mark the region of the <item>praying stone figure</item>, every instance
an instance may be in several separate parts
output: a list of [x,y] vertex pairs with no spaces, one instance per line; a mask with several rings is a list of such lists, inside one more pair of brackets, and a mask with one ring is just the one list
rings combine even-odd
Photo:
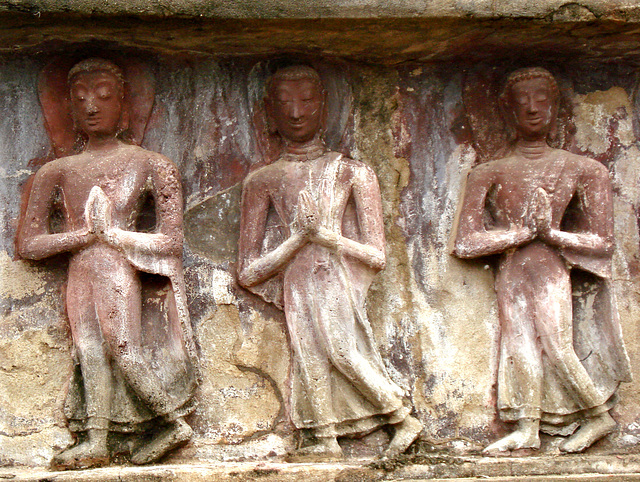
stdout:
[[387,374],[365,312],[365,298],[373,276],[385,266],[385,244],[380,191],[375,174],[367,165],[327,150],[321,137],[326,117],[326,95],[318,73],[308,66],[293,66],[278,70],[268,81],[265,105],[270,123],[282,138],[283,149],[277,161],[250,174],[243,184],[238,276],[240,284],[284,309],[293,356],[290,408],[293,425],[311,434],[312,444],[298,450],[296,457],[320,460],[343,456],[337,437],[361,437],[388,423],[395,426],[395,434],[385,452],[385,456],[394,456],[405,451],[423,429],[421,423],[410,415],[412,408],[400,387]]
[[[195,408],[193,394],[197,384],[197,358],[187,309],[182,266],[182,190],[176,166],[164,156],[121,141],[117,136],[123,128],[123,106],[125,83],[120,67],[104,59],[88,59],[75,65],[68,73],[72,116],[76,127],[87,140],[83,153],[53,160],[39,169],[32,184],[27,207],[17,238],[18,253],[24,259],[41,260],[64,252],[70,255],[66,293],[66,308],[73,341],[75,368],[66,398],[65,411],[70,430],[78,435],[76,445],[57,454],[52,461],[53,468],[70,469],[100,466],[109,463],[108,433],[113,432],[142,434],[130,458],[133,463],[142,464],[157,460],[170,450],[190,439],[192,430],[183,418]],[[145,230],[137,230],[145,205],[150,205],[155,222]]]
[[453,254],[464,259],[499,255],[495,285],[501,331],[497,403],[501,420],[516,423],[516,430],[486,448],[485,453],[494,454],[523,448],[536,449],[540,446],[539,432],[568,437],[558,447],[565,452],[581,452],[616,428],[616,423],[609,413],[616,403],[616,392],[620,382],[630,381],[630,368],[622,337],[611,284],[611,260],[614,247],[612,190],[607,169],[597,161],[549,146],[547,140],[554,135],[559,101],[559,89],[553,76],[541,67],[514,71],[508,78],[500,101],[516,140],[506,157],[477,166],[469,174],[459,216]]

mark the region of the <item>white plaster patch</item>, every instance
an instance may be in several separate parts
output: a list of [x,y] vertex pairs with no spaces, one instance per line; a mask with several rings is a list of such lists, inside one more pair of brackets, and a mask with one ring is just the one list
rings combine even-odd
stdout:
[[193,443],[196,449],[196,457],[201,460],[220,460],[225,461],[258,459],[270,456],[282,456],[292,450],[292,442],[282,437],[270,433],[269,435],[235,445],[213,445],[207,442],[205,438],[194,439]]
[[29,296],[36,295],[40,295],[44,293],[46,283],[45,276],[45,272],[41,269],[21,260],[17,261],[12,260],[6,252],[2,251],[0,254],[0,295],[12,299],[20,299]]
[[[597,91],[584,95],[578,95],[576,99],[575,116],[577,132],[576,139],[581,149],[588,150],[596,155],[605,153],[611,146],[611,138],[617,138],[622,145],[628,146],[635,142],[632,127],[632,106],[626,91],[620,87],[613,87],[606,91]],[[610,128],[617,119],[617,126],[615,132],[610,133]]]
[[7,437],[0,434],[0,452],[3,460],[11,460],[13,464],[17,465],[36,466],[47,466],[55,454],[73,442],[70,433],[65,429],[57,427],[47,427],[41,431],[26,436],[12,437]]
[[235,304],[236,298],[231,290],[234,283],[234,280],[230,273],[224,270],[216,269],[211,272],[211,287],[214,299],[218,305],[223,304]]

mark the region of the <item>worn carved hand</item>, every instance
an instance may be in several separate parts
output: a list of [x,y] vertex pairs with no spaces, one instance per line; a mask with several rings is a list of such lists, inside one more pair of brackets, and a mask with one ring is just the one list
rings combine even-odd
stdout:
[[535,193],[532,204],[531,214],[533,218],[534,230],[544,239],[551,229],[552,213],[551,202],[548,193],[542,188],[538,188]]
[[98,186],[94,186],[91,190],[85,206],[85,217],[87,224],[90,233],[94,233],[101,237],[105,237],[109,232],[111,228],[111,217],[112,207],[110,201],[102,189]]
[[303,190],[299,193],[298,200],[298,208],[294,222],[294,231],[309,237],[317,233],[319,226],[319,222],[316,204],[307,190]]

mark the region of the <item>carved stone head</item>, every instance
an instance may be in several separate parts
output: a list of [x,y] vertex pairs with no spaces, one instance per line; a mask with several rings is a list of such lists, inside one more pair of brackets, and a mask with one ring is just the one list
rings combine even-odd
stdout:
[[500,97],[500,103],[506,118],[510,139],[522,138],[531,140],[543,138],[549,140],[555,137],[557,133],[556,123],[559,103],[559,88],[552,74],[545,69],[538,67],[515,70],[508,77]]
[[115,136],[127,127],[126,119],[123,115],[124,87],[124,79],[121,69],[111,61],[97,58],[91,58],[80,62],[70,69],[68,76],[72,114],[76,130],[90,137],[95,136],[100,137]]
[[270,129],[274,132],[278,132],[283,139],[293,144],[303,144],[322,134],[325,128],[326,118],[325,108],[326,104],[326,94],[319,75],[313,68],[302,65],[297,65],[278,70],[268,81],[265,102]]

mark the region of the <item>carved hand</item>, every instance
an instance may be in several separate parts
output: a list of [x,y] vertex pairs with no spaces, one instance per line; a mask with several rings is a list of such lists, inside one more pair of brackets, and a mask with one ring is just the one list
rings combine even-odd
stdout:
[[98,186],[94,186],[91,190],[85,208],[85,219],[90,233],[96,234],[100,237],[105,237],[111,228],[111,215],[112,207],[110,201],[102,189]]
[[533,198],[531,211],[533,218],[533,222],[536,233],[544,239],[551,229],[552,213],[551,203],[547,192],[542,188],[538,188],[535,193]]
[[317,231],[311,237],[311,241],[333,250],[337,250],[340,244],[342,236],[328,229],[323,227],[319,227]]
[[294,227],[293,231],[302,234],[306,237],[310,237],[315,234],[316,234],[319,228],[318,210],[310,194],[307,190],[303,190],[299,193],[298,200],[298,207],[294,223]]

